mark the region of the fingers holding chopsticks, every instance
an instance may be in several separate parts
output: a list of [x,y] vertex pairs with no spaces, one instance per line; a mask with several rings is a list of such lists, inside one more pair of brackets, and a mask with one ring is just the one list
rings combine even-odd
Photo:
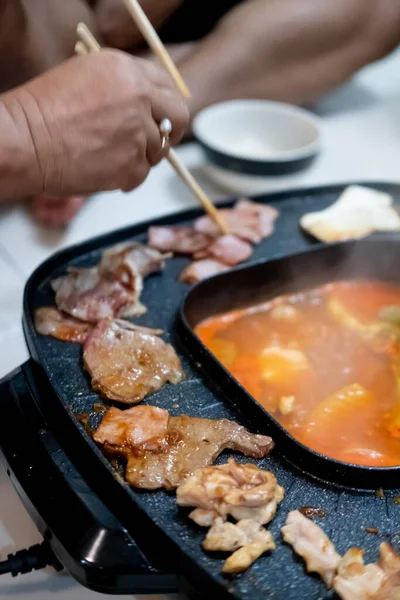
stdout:
[[[69,195],[89,194],[94,192],[117,189],[129,191],[142,183],[153,165],[161,160],[168,148],[168,143],[161,152],[162,137],[153,115],[153,98],[159,97],[157,108],[164,117],[170,118],[170,93],[163,88],[159,88],[146,78],[134,58],[121,52],[105,50],[85,56],[80,56],[28,83],[16,93],[14,103],[10,110],[12,114],[23,115],[24,131],[27,126],[36,142],[36,156],[35,183],[38,193]],[[171,114],[176,136],[180,134],[188,112],[184,107],[176,114]],[[180,104],[179,91],[176,102]]]
[[[126,0],[126,4],[139,28],[175,83],[176,89],[169,91],[169,85],[164,76],[154,71],[155,65],[146,66],[156,77],[160,86],[163,82],[164,94],[169,94],[171,110],[164,96],[164,103],[160,101],[161,95],[154,96],[152,107],[152,121],[149,122],[147,138],[144,134],[145,129],[140,132],[142,140],[147,139],[146,154],[147,160],[151,167],[165,156],[169,162],[197,199],[203,206],[223,234],[229,233],[229,228],[208,197],[201,188],[188,170],[181,162],[172,149],[169,149],[170,144],[178,143],[182,137],[189,119],[188,109],[179,96],[181,103],[177,102],[176,91],[178,89],[184,98],[190,97],[190,93],[174,64],[140,6],[136,0]],[[80,54],[90,51],[97,53],[101,50],[98,42],[84,24],[79,24],[77,32],[83,46],[76,46],[76,51]],[[161,146],[157,154],[156,138],[154,123],[158,124],[158,133],[160,133]],[[120,186],[124,191],[131,190],[130,186]],[[168,117],[165,110],[169,110],[170,113]],[[166,136],[166,123],[168,131]]]
[[166,90],[158,96],[153,98],[152,107],[152,113],[153,119],[158,125],[165,118],[169,119],[172,125],[170,134],[169,135],[169,142],[170,146],[175,146],[180,142],[185,132],[189,119],[189,111],[186,104],[180,96],[177,97],[175,90]]
[[[142,71],[141,83],[139,87],[141,91],[140,97],[145,112],[150,102],[152,117],[143,124],[147,137],[147,148],[146,155],[150,165],[152,167],[168,154],[169,145],[175,145],[179,143],[183,136],[189,120],[189,113],[188,108],[176,86],[172,77],[160,66],[141,59],[135,58],[137,72]],[[97,41],[85,24],[79,23],[77,33],[80,39],[75,46],[76,53],[81,55],[100,52],[101,48]],[[171,131],[167,142],[160,134],[159,125],[163,119],[168,119],[171,124]]]
[[[147,144],[146,157],[150,166],[154,166],[167,156],[170,146],[179,143],[184,134],[189,117],[187,108],[185,104],[180,98],[175,96],[176,92],[157,89],[155,94],[153,89],[153,95],[141,98],[139,102],[143,103],[142,112],[145,116],[142,123],[142,127],[146,135]],[[164,136],[164,142],[159,126],[164,119],[168,119],[171,124],[171,131],[166,139]]]
[[144,60],[137,61],[137,66],[143,71],[143,80],[150,84],[152,93],[150,98],[152,113],[152,118],[157,130],[157,135],[152,130],[151,141],[151,150],[150,154],[157,162],[167,154],[167,148],[163,148],[160,156],[161,139],[159,131],[159,125],[163,119],[169,119],[172,125],[169,137],[169,145],[173,146],[178,144],[181,140],[184,134],[189,121],[189,110],[185,101],[175,85],[171,77],[166,73],[162,67]]

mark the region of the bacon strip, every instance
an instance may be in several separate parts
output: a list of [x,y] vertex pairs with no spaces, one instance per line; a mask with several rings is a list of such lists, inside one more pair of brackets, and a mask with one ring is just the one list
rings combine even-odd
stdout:
[[210,259],[205,259],[196,261],[189,264],[181,273],[179,278],[180,280],[190,284],[193,284],[207,277],[209,277],[228,270],[227,266],[216,260]]
[[163,226],[161,227],[155,226],[149,228],[148,233],[150,246],[162,252],[173,252],[177,254],[192,254],[206,249],[213,241],[213,237],[205,233],[197,231],[194,228],[182,226]]
[[[233,208],[220,210],[221,215],[224,219],[230,229],[230,233],[248,242],[255,244],[261,242],[263,238],[267,237],[273,233],[274,225],[279,213],[275,208],[243,199],[237,202]],[[209,216],[203,216],[195,221],[195,229],[204,233],[216,236],[219,232],[215,224]]]
[[245,261],[252,255],[252,248],[250,244],[232,235],[225,235],[218,238],[214,241],[204,250],[194,254],[194,259],[200,259],[208,257],[221,262],[229,266],[233,266]]

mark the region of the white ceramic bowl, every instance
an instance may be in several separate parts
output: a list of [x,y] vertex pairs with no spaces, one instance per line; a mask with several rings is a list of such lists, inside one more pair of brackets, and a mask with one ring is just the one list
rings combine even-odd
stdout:
[[205,152],[209,163],[207,172],[219,185],[249,193],[265,187],[271,178],[284,177],[307,168],[312,162],[319,151],[321,138],[318,118],[308,111],[288,104],[263,100],[238,100],[212,105],[199,113],[193,123],[193,133]]

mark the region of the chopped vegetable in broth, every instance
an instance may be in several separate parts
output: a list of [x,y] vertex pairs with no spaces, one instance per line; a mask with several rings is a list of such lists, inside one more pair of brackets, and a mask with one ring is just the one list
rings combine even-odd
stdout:
[[196,332],[202,341],[260,404],[264,407],[296,438],[309,447],[323,454],[345,462],[378,467],[400,465],[400,286],[376,281],[344,281],[333,283],[311,290],[287,296],[278,297],[267,303],[207,319],[197,326]]

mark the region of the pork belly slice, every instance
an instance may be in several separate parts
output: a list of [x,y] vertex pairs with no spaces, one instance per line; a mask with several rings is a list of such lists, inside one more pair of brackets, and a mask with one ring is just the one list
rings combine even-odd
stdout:
[[[223,209],[219,210],[220,214],[227,226],[230,234],[238,237],[253,244],[257,244],[262,241],[262,236],[260,232],[259,219],[257,215],[247,213],[243,213],[232,208],[233,209]],[[199,218],[195,221],[194,226],[197,231],[205,233],[215,237],[220,234],[220,230],[208,214]]]
[[[246,429],[234,422],[225,419],[214,420],[185,416],[169,417],[167,429],[165,429],[166,411],[149,406],[141,406],[127,410],[111,409],[107,412],[93,438],[105,446],[105,450],[127,456],[126,480],[133,486],[146,489],[166,488],[173,489],[196,471],[212,463],[224,449],[228,448],[256,458],[265,457],[274,445],[270,437],[248,433]],[[157,442],[149,449],[149,439]],[[138,438],[138,427],[142,436]]]
[[139,299],[143,285],[141,277],[137,277],[135,290],[129,289],[117,280],[104,278],[100,276],[98,268],[70,268],[65,276],[59,278],[52,283],[56,293],[56,302],[58,309],[78,319],[92,323],[96,323],[102,319],[117,316],[130,316],[143,314],[146,309],[140,304]]
[[84,347],[84,366],[91,375],[93,388],[107,398],[128,404],[136,404],[148,395],[158,390],[167,382],[176,383],[182,380],[184,376],[181,363],[173,347],[155,335],[111,319],[106,319],[99,322],[86,341]]
[[260,458],[268,454],[273,445],[271,438],[250,433],[244,428],[233,421],[196,418],[184,415],[169,418],[166,446],[159,452],[146,453],[145,457],[135,452],[130,455],[128,459],[126,474],[126,479],[132,486],[150,489],[164,487],[168,489],[173,489],[198,469],[206,466],[212,463],[224,449],[231,449],[256,458]]
[[228,266],[214,259],[204,259],[202,260],[194,261],[184,268],[179,277],[180,280],[190,284],[193,284],[206,278],[229,270]]
[[179,226],[154,226],[149,228],[148,232],[149,240],[149,246],[161,252],[172,252],[177,254],[192,255],[207,248],[213,242],[214,237],[206,233],[198,231],[191,227]]
[[206,537],[202,545],[205,551],[229,551],[234,553],[225,561],[222,570],[223,573],[236,574],[241,573],[248,569],[259,557],[267,551],[274,550],[275,546],[272,536],[265,528],[256,521],[249,519],[244,519],[235,524],[230,522],[226,522],[220,517],[218,517],[208,532]]
[[[229,233],[253,244],[260,243],[263,238],[267,237],[273,233],[274,225],[275,221],[279,214],[277,210],[271,207],[246,200],[239,200],[232,209],[221,209],[219,212],[229,228]],[[218,228],[212,219],[208,216],[203,216],[196,220],[194,226],[196,230],[210,235],[217,236],[219,232]]]
[[336,551],[331,541],[321,528],[298,511],[293,511],[288,514],[285,526],[281,527],[284,540],[293,547],[294,551],[304,559],[306,566],[308,572],[315,572],[320,575],[327,587],[332,587],[334,577],[336,573],[341,557]]
[[168,425],[168,411],[154,406],[136,406],[126,410],[121,410],[115,407],[111,407],[105,415],[100,425],[94,434],[94,440],[101,444],[106,444],[109,450],[123,454],[129,454],[133,448],[140,446],[143,450],[150,449],[157,449],[163,445]]
[[171,257],[171,254],[162,254],[157,250],[136,242],[125,242],[104,250],[99,265],[99,272],[102,277],[117,279],[121,283],[131,289],[136,289],[135,279],[139,276],[144,278],[151,274],[164,270],[167,259]]
[[165,261],[170,255],[164,255],[153,249],[135,242],[128,242],[115,246],[104,251],[99,265],[91,268],[70,268],[65,276],[60,277],[52,282],[52,286],[56,294],[56,304],[60,310],[74,317],[87,322],[95,323],[105,318],[137,316],[143,314],[146,310],[139,300],[143,287],[143,278],[154,272],[162,271],[165,267]]
[[[284,495],[284,489],[278,484],[274,475],[270,472],[259,468],[252,464],[241,465],[230,458],[226,464],[199,469],[191,476],[186,479],[177,489],[177,505],[196,507],[189,516],[200,526],[209,526],[215,519],[220,517],[226,520],[229,515],[236,520],[251,519],[261,524],[265,524],[271,521],[275,514],[277,507]],[[264,439],[264,455],[273,445],[272,440],[264,436],[258,436],[260,440]]]
[[37,332],[42,335],[48,335],[64,341],[80,343],[84,343],[92,329],[92,325],[69,316],[61,312],[54,307],[49,306],[36,309],[34,317],[35,321],[35,327]]
[[245,261],[252,255],[252,246],[248,243],[233,235],[225,235],[217,238],[207,247],[203,250],[194,254],[194,259],[201,259],[207,257],[214,259],[229,266],[233,266]]
[[273,234],[275,222],[279,215],[279,211],[273,207],[248,200],[249,199],[240,199],[235,205],[235,209],[243,213],[244,212],[257,216],[259,220],[259,232],[263,239]]

